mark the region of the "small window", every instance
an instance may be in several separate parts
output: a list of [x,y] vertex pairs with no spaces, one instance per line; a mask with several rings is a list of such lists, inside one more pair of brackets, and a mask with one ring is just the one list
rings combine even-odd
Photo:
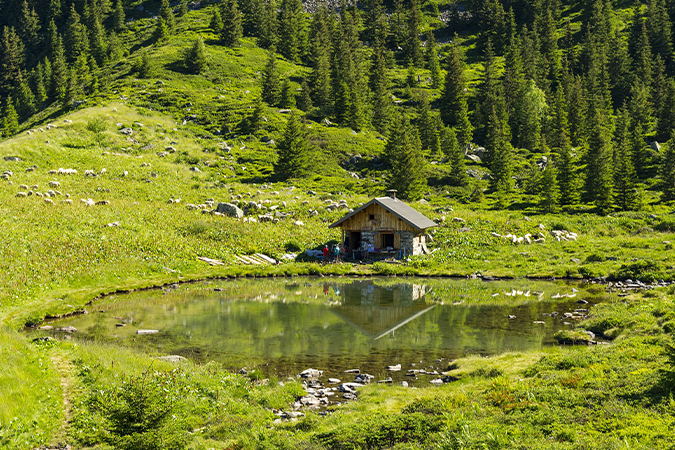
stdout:
[[374,214],[370,214],[369,216],[369,220],[373,220],[375,219],[375,215]]

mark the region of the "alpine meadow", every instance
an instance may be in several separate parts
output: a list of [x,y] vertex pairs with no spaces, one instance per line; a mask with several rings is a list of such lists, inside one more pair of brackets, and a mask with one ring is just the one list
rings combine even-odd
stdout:
[[[0,375],[0,450],[115,449],[135,450],[394,449],[675,449],[675,0],[203,0],[0,0]],[[188,296],[199,298],[222,294],[212,331],[232,327],[225,314],[245,322],[222,355],[200,347]],[[308,344],[307,359],[324,350],[299,327],[271,325],[271,317],[293,307],[319,336],[345,324],[355,333],[334,332],[348,342],[326,367],[311,369],[291,353]],[[392,360],[371,376],[351,366],[358,343],[377,362],[405,338],[416,353],[409,367]],[[430,321],[455,306],[456,339],[465,345],[457,356],[427,360],[426,348],[445,346],[446,329]],[[181,337],[151,326],[149,313],[114,313],[124,307],[157,307],[163,317],[183,311]],[[286,371],[273,372],[271,358],[233,367],[222,361],[247,347],[281,354]],[[310,308],[334,312],[347,303],[345,290],[368,283],[359,314],[314,316]],[[497,351],[475,350],[483,335],[467,323],[473,313],[493,327]],[[382,297],[391,294],[386,332],[367,334]],[[67,319],[86,316],[115,319],[87,330],[68,326]],[[571,301],[568,312],[546,310],[551,301]],[[517,349],[508,332],[532,346]],[[242,319],[245,306],[260,316]],[[543,329],[553,322],[561,327],[546,335]],[[397,371],[409,381],[391,381]]]

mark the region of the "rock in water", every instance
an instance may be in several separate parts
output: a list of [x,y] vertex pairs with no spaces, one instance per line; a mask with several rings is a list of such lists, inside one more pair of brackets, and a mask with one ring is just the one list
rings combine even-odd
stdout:
[[319,370],[310,368],[300,373],[301,378],[317,378],[321,376],[323,372]]
[[219,203],[217,207],[216,212],[220,213],[225,214],[231,217],[241,218],[245,217],[243,211],[235,205],[230,203]]

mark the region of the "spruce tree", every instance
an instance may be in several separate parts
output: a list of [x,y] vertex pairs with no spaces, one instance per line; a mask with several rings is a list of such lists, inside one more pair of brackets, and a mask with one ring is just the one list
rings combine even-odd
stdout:
[[220,35],[220,39],[222,44],[229,47],[238,47],[243,33],[241,21],[242,21],[241,14],[238,9],[237,0],[224,0],[221,4],[221,15],[223,24]]
[[309,175],[311,161],[306,128],[304,124],[299,121],[295,114],[291,114],[286,126],[284,134],[277,144],[278,159],[274,165],[274,173],[276,178],[280,180],[287,180],[291,178],[299,178]]
[[66,94],[66,89],[69,75],[66,64],[65,51],[60,34],[59,36],[58,34],[55,48],[51,60],[52,73],[51,86],[52,99],[61,102]]
[[188,12],[188,7],[187,0],[180,0],[178,10],[178,17],[184,17]]
[[184,57],[184,66],[187,71],[194,74],[199,74],[207,70],[207,59],[205,46],[202,38],[198,37],[190,48],[186,50]]
[[[663,195],[663,200],[670,201],[675,199],[675,143],[672,138],[664,147],[664,149],[660,159],[659,169],[660,183],[659,187]],[[675,132],[671,132],[671,135],[675,135]]]
[[377,46],[373,51],[371,63],[371,71],[369,80],[372,97],[372,104],[373,110],[372,123],[375,129],[386,136],[390,121],[391,103],[391,99],[389,91],[389,80],[387,72],[386,61],[383,46]]
[[118,31],[122,30],[124,27],[126,18],[123,3],[122,5],[122,0],[115,0],[115,4],[114,9],[112,16],[113,30]]
[[12,136],[18,132],[19,123],[18,119],[18,115],[15,109],[11,96],[8,96],[5,102],[2,117],[2,127],[3,131],[2,135],[5,137]]
[[423,93],[418,100],[417,115],[417,128],[419,133],[421,145],[423,150],[427,150],[434,154],[440,153],[439,131],[436,125],[435,115],[432,113],[427,93]]
[[633,164],[631,138],[629,130],[629,124],[630,120],[628,112],[625,107],[620,113],[616,125],[613,162],[614,172],[614,189],[617,207],[623,211],[636,209],[636,176]]
[[652,51],[656,54],[660,55],[663,60],[668,61],[672,61],[673,57],[672,34],[671,23],[667,10],[665,0],[648,0],[647,16],[645,21]]
[[69,18],[67,23],[64,42],[67,52],[68,60],[72,62],[82,55],[86,55],[89,50],[87,31],[85,27],[80,20],[80,16],[77,12],[74,4],[71,4],[71,8]]
[[279,101],[278,106],[282,108],[293,108],[296,104],[295,100],[294,89],[291,84],[289,78],[285,78],[281,85],[281,89]]
[[169,3],[169,0],[161,0],[160,9],[158,14],[160,18],[164,20],[164,23],[168,30],[169,35],[174,32],[176,24],[175,17],[172,9]]
[[153,33],[153,41],[157,43],[162,43],[166,41],[170,35],[170,30],[166,23],[165,19],[163,17],[159,17],[156,27]]
[[262,98],[269,106],[276,105],[279,101],[281,91],[278,73],[276,63],[276,56],[274,47],[272,47],[269,52],[268,60],[262,75]]
[[586,151],[585,190],[587,201],[594,203],[600,213],[605,214],[611,211],[613,207],[613,182],[611,140],[606,117],[599,109],[592,108],[589,112],[588,117],[590,122],[589,127],[589,134]]
[[466,167],[463,150],[458,143],[457,136],[454,128],[444,126],[441,130],[440,136],[441,150],[450,164],[449,184],[456,186],[466,186],[469,182],[469,178],[466,172]]
[[312,98],[315,105],[320,108],[326,108],[330,106],[332,102],[331,96],[332,88],[330,59],[331,47],[331,38],[332,28],[330,22],[331,21],[326,6],[322,4],[313,17],[310,33],[310,59],[309,64],[312,70],[310,74],[310,80],[312,87]]
[[[51,76],[51,64],[47,70],[46,65],[49,64],[49,60],[45,59],[44,61],[40,61],[32,73],[31,79],[33,87],[33,91],[35,94],[36,107],[39,111],[43,109],[48,99],[48,90],[47,86]],[[49,69],[49,75],[47,72]]]
[[652,123],[651,114],[651,106],[649,102],[649,95],[646,86],[636,81],[631,90],[631,97],[629,105],[630,116],[631,118],[629,130],[632,143],[632,149],[633,165],[638,176],[643,176],[647,167],[648,161],[648,154],[646,150],[646,137],[651,134],[651,127]]
[[555,96],[555,102],[552,115],[551,134],[551,142],[557,154],[556,160],[557,166],[557,170],[556,179],[558,183],[560,192],[560,204],[564,206],[578,203],[579,199],[579,183],[575,159],[572,150],[569,132],[569,128],[567,116],[567,104],[565,98],[564,90],[561,85],[557,90]]
[[247,122],[247,126],[246,133],[252,134],[262,129],[263,123],[263,117],[265,109],[264,103],[261,97],[258,97],[255,102],[255,106],[252,115],[248,118]]
[[513,167],[513,150],[511,145],[508,141],[508,136],[506,130],[507,125],[504,120],[500,118],[497,112],[497,108],[494,104],[489,115],[486,130],[486,144],[488,152],[487,156],[487,164],[492,176],[491,185],[492,190],[501,194],[505,194],[510,192],[513,184],[511,179]]
[[36,112],[36,106],[35,97],[26,79],[22,77],[16,90],[14,95],[15,101],[15,107],[18,114],[21,119],[24,120]]
[[6,94],[10,93],[19,85],[21,77],[21,72],[25,62],[24,55],[24,48],[22,43],[14,28],[4,26],[0,40],[0,94]]
[[312,107],[311,91],[308,84],[306,79],[304,77],[301,86],[301,90],[300,94],[297,99],[297,107],[303,111],[309,111]]
[[545,213],[553,214],[559,212],[560,200],[561,196],[557,176],[557,170],[553,164],[549,161],[542,171],[539,178],[538,195],[539,199],[538,204],[541,211]]
[[657,140],[664,142],[670,140],[672,137],[671,131],[674,123],[675,125],[675,80],[668,78],[665,89],[665,94],[658,112]]
[[420,34],[421,19],[420,2],[419,0],[411,0],[411,4],[406,15],[405,43],[404,50],[405,58],[409,63],[418,68],[423,68],[423,55],[421,47]]
[[[446,59],[446,73],[444,86],[439,101],[439,105],[442,119],[448,126],[453,127],[460,133],[464,132],[470,135],[472,130],[470,124],[465,122],[468,117],[462,109],[466,109],[466,95],[465,91],[466,85],[462,60],[458,48],[453,44]],[[463,130],[468,125],[469,130]]]
[[303,9],[301,0],[282,0],[280,8],[279,19],[279,39],[278,41],[279,53],[285,57],[290,61],[298,62],[302,51],[302,43],[304,31],[304,24]]
[[397,189],[397,196],[405,200],[415,201],[421,198],[426,187],[426,178],[424,172],[425,163],[422,155],[419,137],[407,118],[403,115],[398,115],[390,127],[390,134],[384,150],[384,156],[389,168],[390,176],[387,181],[387,189]]
[[268,49],[276,45],[277,41],[278,24],[275,4],[273,0],[262,0],[262,21],[259,32],[258,39],[258,44],[261,48]]
[[95,59],[98,64],[104,64],[107,53],[107,48],[105,30],[100,19],[99,15],[93,15],[92,22],[89,28],[89,45],[91,49],[91,54]]
[[219,8],[215,8],[214,7],[209,26],[216,34],[220,35],[222,31],[223,27],[223,23],[221,14]]
[[431,85],[433,89],[438,89],[442,87],[442,83],[443,77],[441,72],[441,68],[439,60],[437,47],[434,45],[428,52],[427,62],[430,73],[430,77],[432,82]]
[[20,25],[20,32],[23,43],[36,53],[40,42],[40,20],[34,8],[29,8],[28,2],[24,0],[22,6]]

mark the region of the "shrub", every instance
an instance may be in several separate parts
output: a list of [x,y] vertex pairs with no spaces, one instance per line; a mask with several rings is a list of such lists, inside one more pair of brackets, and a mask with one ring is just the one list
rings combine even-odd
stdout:
[[492,368],[488,369],[482,367],[468,374],[473,377],[496,378],[504,376],[504,372],[500,369],[496,368]]
[[564,345],[578,345],[589,344],[592,340],[591,336],[583,331],[571,330],[561,330],[554,334],[554,337],[559,344]]
[[672,278],[668,274],[665,267],[662,263],[649,260],[640,260],[628,264],[624,264],[618,269],[616,273],[612,274],[612,278],[617,279],[631,279],[649,282],[661,279]]
[[182,421],[177,417],[180,394],[175,372],[163,373],[144,374],[128,378],[121,385],[100,392],[97,401],[98,410],[102,413],[108,432],[102,437],[105,441],[120,450],[180,450],[186,448],[189,436],[181,429]]

